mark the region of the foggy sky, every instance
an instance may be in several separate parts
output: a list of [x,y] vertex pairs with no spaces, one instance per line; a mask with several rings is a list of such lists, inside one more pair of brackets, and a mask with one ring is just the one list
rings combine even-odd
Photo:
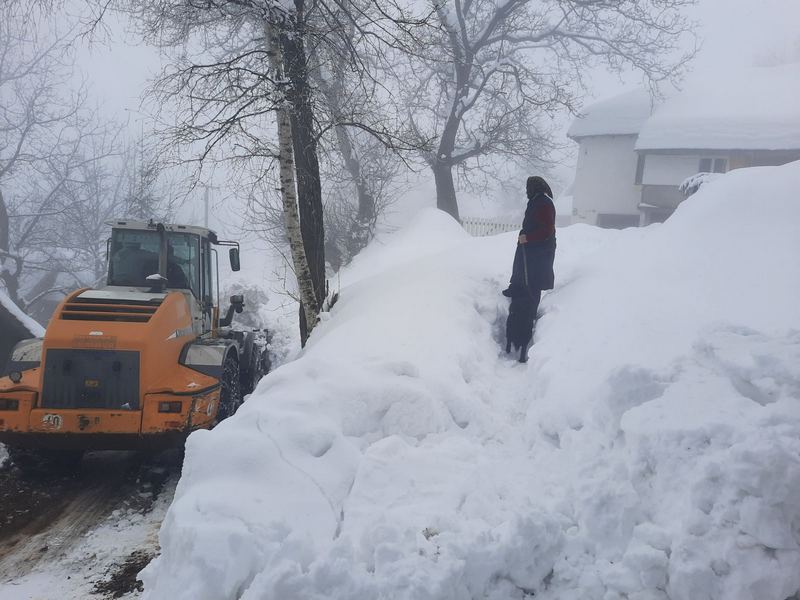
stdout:
[[[692,68],[696,74],[725,65],[752,65],[757,56],[774,52],[786,52],[795,47],[800,39],[800,32],[797,25],[800,20],[800,0],[700,0],[689,15],[700,23],[699,33],[704,45]],[[148,79],[158,72],[162,63],[157,49],[135,46],[133,36],[126,34],[123,25],[113,19],[109,22],[112,41],[108,46],[95,44],[92,48],[84,48],[81,54],[80,67],[88,78],[98,100],[109,114],[127,116],[125,111],[138,111],[142,92]],[[601,68],[592,73],[590,95],[596,98],[608,96],[638,83],[639,76],[628,76],[622,83],[616,74],[605,73]]]
[[[702,48],[691,68],[691,77],[701,76],[710,70],[738,65],[751,67],[757,58],[771,53],[787,54],[800,48],[800,32],[796,24],[800,21],[800,0],[699,0],[688,16],[698,22]],[[157,49],[137,46],[135,36],[126,32],[126,26],[112,15],[107,23],[110,41],[107,45],[97,44],[82,49],[80,65],[105,115],[128,121],[135,134],[148,130],[148,121],[140,114],[140,99],[149,79],[159,72],[163,64]],[[596,68],[587,79],[589,86],[586,104],[641,85],[641,74],[630,73],[623,77]],[[557,118],[556,122],[567,148],[552,173],[554,190],[558,194],[570,183],[574,173],[574,150],[565,137],[572,116],[565,114]],[[220,222],[221,216],[212,211],[213,226],[223,230],[234,228],[234,224]],[[469,203],[469,194],[461,193],[461,201]],[[195,219],[199,208],[191,207]]]

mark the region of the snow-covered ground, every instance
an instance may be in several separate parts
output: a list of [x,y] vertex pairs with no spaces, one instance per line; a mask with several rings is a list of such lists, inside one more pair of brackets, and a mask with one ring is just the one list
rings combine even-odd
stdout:
[[[20,512],[27,508],[35,513],[25,525],[8,530],[8,520],[4,521],[0,549],[0,597],[4,600],[76,600],[139,597],[135,575],[158,551],[157,535],[177,482],[176,464],[168,463],[136,468],[132,458],[118,455],[131,453],[100,453],[84,460],[84,470],[74,479],[56,473],[38,480],[35,476],[23,477],[24,486],[32,488],[21,493],[28,499],[14,498],[14,490],[2,489],[4,505],[8,512]],[[16,488],[14,472],[5,471],[0,485]]]
[[784,600],[800,590],[800,207],[800,163],[781,167],[735,171],[704,186],[663,225],[614,232],[578,225],[559,230],[556,289],[545,296],[529,364],[522,366],[500,352],[507,301],[499,294],[509,274],[516,234],[472,239],[444,214],[428,210],[407,228],[367,249],[342,277],[342,297],[298,358],[270,374],[233,418],[189,438],[182,477],[160,533],[161,556],[143,571],[146,599],[444,599],[489,598],[688,600]]
[[168,496],[156,503],[153,510],[145,514],[132,511],[116,511],[103,522],[85,534],[80,543],[73,544],[65,552],[42,561],[32,570],[23,575],[0,582],[0,598],[12,600],[86,600],[92,598],[137,598],[139,593],[134,591],[129,594],[104,593],[98,590],[98,584],[111,577],[124,563],[134,551],[142,549],[152,555],[158,549],[155,537],[168,503]]

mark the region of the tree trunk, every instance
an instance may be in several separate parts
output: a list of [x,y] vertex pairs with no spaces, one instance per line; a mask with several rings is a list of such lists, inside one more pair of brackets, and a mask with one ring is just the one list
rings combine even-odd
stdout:
[[[292,127],[289,102],[287,98],[276,112],[278,132],[280,187],[284,217],[293,265],[297,280],[300,299],[300,322],[301,342],[304,346],[317,321],[320,305],[306,252],[302,230],[296,187]],[[265,28],[269,47],[268,52],[270,65],[275,73],[276,80],[283,79],[283,68],[280,44],[272,26],[266,23]]]
[[358,208],[355,220],[351,223],[347,241],[348,261],[367,245],[371,238],[373,228],[375,223],[377,210],[375,198],[363,179],[361,171],[361,163],[354,150],[349,132],[345,126],[337,125],[335,129],[339,150],[344,163],[356,190]]
[[303,23],[304,0],[295,0],[296,13],[287,18],[280,40],[286,77],[289,83],[287,90],[287,99],[291,105],[291,127],[295,161],[301,232],[317,302],[315,315],[318,313],[327,294],[324,242],[324,228],[321,183],[309,80],[309,73],[303,40],[305,33]]
[[18,258],[12,257],[11,251],[10,228],[10,221],[7,208],[1,190],[0,193],[0,277],[5,287],[6,293],[11,300],[24,311],[25,304],[19,296],[19,277],[21,268],[21,264]]
[[[437,148],[436,155],[429,159],[429,163],[433,171],[435,181],[437,197],[437,208],[446,212],[460,222],[458,206],[452,170],[453,166],[452,158],[455,148],[457,135],[460,124],[460,119],[458,111],[458,102],[454,100],[449,116],[446,122]],[[461,71],[456,64],[456,80],[464,78],[460,75]],[[458,90],[462,88],[457,85]]]
[[437,200],[437,208],[446,212],[460,222],[459,212],[452,170],[452,165],[435,160],[431,165],[435,180]]
[[[2,192],[0,189],[0,252],[8,253],[10,248],[10,233],[9,216]],[[4,257],[0,256],[0,260]]]
[[343,70],[336,65],[330,65],[330,75],[327,79],[321,72],[319,57],[312,52],[310,73],[319,91],[324,97],[333,121],[337,144],[337,148],[356,191],[357,203],[357,214],[349,225],[344,242],[346,252],[342,253],[337,249],[335,241],[328,240],[327,258],[333,269],[338,271],[341,266],[350,262],[352,258],[366,246],[371,239],[377,215],[377,200],[362,176],[362,161],[355,149],[350,131],[347,126],[338,123],[344,122],[342,101],[346,101],[344,89],[345,77]]

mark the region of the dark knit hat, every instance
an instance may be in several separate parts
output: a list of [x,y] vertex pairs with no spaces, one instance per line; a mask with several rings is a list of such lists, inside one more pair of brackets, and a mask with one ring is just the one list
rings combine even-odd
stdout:
[[552,198],[552,192],[550,187],[542,177],[536,176],[532,176],[527,179],[526,186],[526,193],[529,200],[539,193],[543,193]]

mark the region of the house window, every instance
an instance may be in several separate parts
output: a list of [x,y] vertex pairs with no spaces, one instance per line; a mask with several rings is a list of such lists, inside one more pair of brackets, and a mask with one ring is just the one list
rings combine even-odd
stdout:
[[635,180],[635,185],[640,185],[642,184],[644,168],[645,164],[645,154],[639,154],[638,156],[636,169]]
[[596,224],[598,227],[612,229],[621,229],[629,227],[638,227],[640,222],[640,218],[639,214],[621,214],[599,213],[597,216]]
[[702,158],[699,162],[698,172],[705,173],[725,173],[727,170],[727,159],[723,158]]

